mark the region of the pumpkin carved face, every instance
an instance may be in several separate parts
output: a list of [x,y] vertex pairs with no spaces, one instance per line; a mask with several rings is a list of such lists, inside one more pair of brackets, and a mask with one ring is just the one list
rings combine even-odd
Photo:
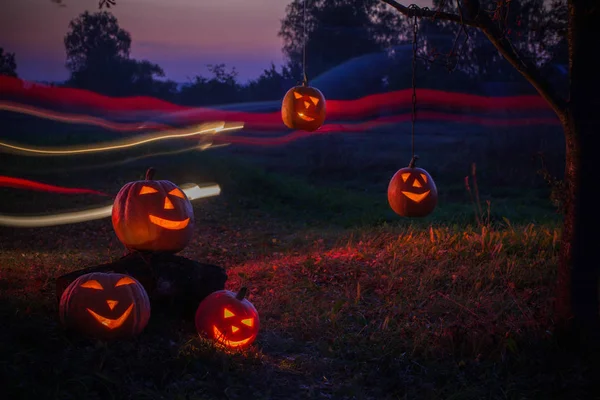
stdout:
[[213,340],[218,344],[225,347],[235,349],[241,349],[249,347],[256,338],[259,330],[259,316],[254,306],[245,298],[246,288],[242,288],[238,294],[227,290],[216,291],[205,298],[200,304],[197,310],[195,318],[195,322],[198,333],[203,336]]
[[191,238],[194,227],[193,207],[184,192],[172,182],[164,180],[152,181],[154,169],[149,169],[146,175],[146,180],[128,183],[120,190],[115,199],[112,211],[112,219],[113,227],[120,241],[128,248],[134,250],[165,252],[177,252],[185,248]]
[[111,339],[135,336],[141,332],[147,324],[150,316],[150,304],[148,296],[143,286],[135,279],[128,275],[113,273],[89,273],[79,277],[68,286],[62,294],[59,306],[60,320],[66,327],[74,329],[89,336],[101,339]]
[[287,127],[306,131],[313,131],[318,129],[323,124],[326,114],[326,102],[324,96],[318,89],[308,86],[297,86],[290,89],[283,98],[282,107],[282,120]]
[[414,162],[411,160],[411,166],[399,170],[392,178],[388,187],[388,201],[391,207],[397,214],[407,217],[423,217],[428,215],[436,208],[438,196],[436,185],[428,172],[421,168],[414,167]]

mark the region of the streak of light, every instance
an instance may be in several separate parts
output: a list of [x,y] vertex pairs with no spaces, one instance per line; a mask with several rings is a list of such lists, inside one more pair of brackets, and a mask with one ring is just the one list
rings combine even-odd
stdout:
[[[152,97],[140,96],[119,98],[106,96],[86,90],[60,87],[50,87],[23,81],[17,78],[0,76],[0,92],[3,96],[41,102],[50,106],[55,102],[67,106],[90,109],[112,115],[133,116],[150,116],[170,119],[179,123],[206,120],[244,121],[246,128],[263,130],[270,129],[278,130],[283,128],[279,109],[280,103],[275,101],[264,107],[255,107],[256,103],[243,103],[240,107],[253,112],[182,106]],[[431,89],[416,89],[421,109],[433,109],[466,112],[483,112],[495,114],[507,118],[506,113],[531,111],[540,112],[551,112],[550,107],[540,95],[524,95],[501,97],[493,97]],[[410,88],[396,91],[369,95],[357,99],[345,100],[327,99],[327,121],[343,121],[370,118],[386,113],[396,113],[410,108],[412,99]],[[260,109],[268,109],[268,112],[259,112]],[[553,114],[556,125],[559,120]]]
[[226,122],[222,121],[214,122],[204,123],[195,129],[175,129],[159,134],[152,134],[126,140],[122,140],[114,141],[102,146],[93,147],[89,147],[90,145],[67,148],[34,148],[17,145],[4,142],[0,142],[0,147],[4,147],[19,152],[38,155],[71,155],[102,152],[129,148],[156,141],[184,138],[198,135],[215,134],[226,131],[240,130],[244,127],[244,123],[238,123],[231,126],[226,126]]
[[190,201],[202,198],[216,196],[221,193],[221,189],[219,185],[206,185],[201,187],[197,184],[193,183],[188,183],[180,186],[180,187],[186,194]]
[[[111,216],[113,204],[92,209],[42,216],[12,216],[0,214],[0,225],[4,226],[21,227],[43,227],[52,226],[82,222],[106,218]],[[193,183],[189,183],[180,186],[191,201],[203,198],[215,196],[219,195],[221,191],[220,186],[216,184],[200,186]]]
[[64,113],[42,109],[34,106],[20,104],[8,101],[0,102],[0,110],[2,110],[30,115],[41,118],[67,123],[93,125],[101,127],[106,129],[125,132],[142,130],[143,129],[156,130],[173,129],[168,125],[151,122],[146,122],[141,124],[137,123],[125,123],[113,122],[105,119],[84,115]]
[[[281,136],[256,137],[244,136],[229,136],[225,138],[214,137],[213,141],[218,142],[225,139],[228,143],[235,144],[258,146],[277,146],[289,143],[293,141],[306,138],[310,136],[338,133],[364,133],[377,127],[410,121],[411,116],[410,112],[405,114],[383,117],[359,123],[347,124],[326,124],[316,131],[309,132],[297,130]],[[419,116],[420,120],[427,120],[444,121],[458,123],[477,124],[487,126],[496,126],[501,127],[516,126],[539,125],[552,125],[556,124],[556,118],[522,118],[504,119],[452,114],[428,111],[420,111]]]
[[102,168],[108,168],[126,164],[149,158],[159,157],[180,154],[196,150],[199,151],[204,151],[210,149],[214,149],[229,146],[231,143],[225,143],[215,144],[211,142],[207,142],[201,144],[176,150],[147,154],[135,157],[131,157],[124,159],[111,162],[76,167],[70,166],[61,168],[47,169],[45,167],[43,171],[35,171],[37,172],[47,174],[52,174],[61,173],[67,171],[73,172],[74,171],[81,171],[92,170]]
[[34,181],[18,178],[6,176],[0,176],[0,186],[10,187],[14,188],[35,190],[42,191],[65,194],[92,194],[104,196],[110,196],[107,194],[96,190],[77,188],[70,188],[46,184]]

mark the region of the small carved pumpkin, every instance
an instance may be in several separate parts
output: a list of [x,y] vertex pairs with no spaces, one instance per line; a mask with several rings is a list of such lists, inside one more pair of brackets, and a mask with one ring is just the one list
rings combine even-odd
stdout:
[[237,294],[231,291],[226,290],[222,290],[214,292],[205,298],[200,304],[197,310],[195,318],[195,322],[198,333],[207,338],[214,340],[219,345],[230,348],[241,349],[249,347],[256,338],[259,330],[259,318],[258,313],[253,304],[244,298],[248,290],[244,286]]
[[131,182],[122,187],[115,199],[112,211],[112,224],[119,240],[128,248],[134,250],[176,253],[186,247],[192,236],[194,228],[194,219],[193,208],[185,193],[175,184],[166,180],[153,180],[154,169],[150,168],[146,174],[146,180]]
[[61,295],[59,306],[60,319],[64,326],[95,338],[104,339],[126,338],[138,335],[146,326],[149,320],[151,308],[148,296],[145,289],[137,280],[130,276],[116,273],[89,273],[79,277],[70,284]]
[[417,156],[414,156],[408,167],[401,169],[395,173],[390,182],[388,188],[388,201],[392,209],[398,214],[405,217],[423,217],[428,215],[436,208],[438,197],[436,185],[428,172],[421,168],[415,167]]
[[284,97],[282,103],[282,120],[287,127],[306,131],[316,131],[324,122],[326,114],[326,101],[322,93],[316,88],[305,85],[292,87]]

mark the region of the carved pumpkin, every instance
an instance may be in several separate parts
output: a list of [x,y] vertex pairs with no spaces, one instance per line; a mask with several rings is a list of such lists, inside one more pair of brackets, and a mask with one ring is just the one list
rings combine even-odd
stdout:
[[154,169],[150,168],[146,174],[146,180],[131,182],[124,185],[117,195],[115,199],[112,211],[112,221],[113,227],[120,241],[128,248],[134,250],[175,253],[185,248],[192,236],[194,228],[194,219],[193,208],[185,193],[172,182],[165,180],[153,180]]
[[222,290],[214,292],[205,298],[200,304],[197,310],[195,318],[195,322],[198,333],[207,338],[214,340],[217,344],[229,348],[241,349],[249,347],[256,338],[259,330],[259,318],[258,313],[254,306],[245,297],[247,290],[244,286],[237,294],[231,291],[226,290]]
[[287,127],[306,131],[315,131],[323,124],[326,114],[326,101],[322,93],[318,89],[305,85],[292,87],[284,97],[282,103],[282,120]]
[[423,217],[428,215],[436,208],[438,197],[436,185],[428,172],[421,168],[415,167],[417,156],[414,156],[408,167],[401,169],[395,173],[390,182],[388,188],[388,201],[392,209],[398,214],[405,217]]
[[59,307],[60,321],[67,327],[92,337],[100,339],[111,339],[132,337],[141,333],[149,321],[151,308],[148,296],[144,288],[137,280],[130,276],[116,273],[89,273],[79,277],[70,284],[61,295]]

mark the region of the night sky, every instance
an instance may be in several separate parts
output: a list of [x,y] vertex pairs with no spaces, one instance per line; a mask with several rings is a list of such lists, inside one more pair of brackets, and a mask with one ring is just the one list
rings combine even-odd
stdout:
[[[132,35],[132,58],[145,59],[158,64],[163,68],[168,78],[181,83],[198,74],[208,75],[206,64],[225,63],[229,68],[235,66],[241,83],[257,77],[273,62],[278,66],[283,62],[282,41],[277,35],[289,0],[117,0],[117,6],[109,9],[117,18],[120,26]],[[68,78],[68,72],[64,66],[65,62],[64,38],[70,21],[86,10],[93,12],[98,10],[98,0],[62,0],[66,7],[62,7],[48,0],[4,0],[0,14],[0,46],[6,51],[15,53],[20,77],[27,80],[50,81],[61,81]],[[431,0],[415,0],[415,4],[431,6]]]

